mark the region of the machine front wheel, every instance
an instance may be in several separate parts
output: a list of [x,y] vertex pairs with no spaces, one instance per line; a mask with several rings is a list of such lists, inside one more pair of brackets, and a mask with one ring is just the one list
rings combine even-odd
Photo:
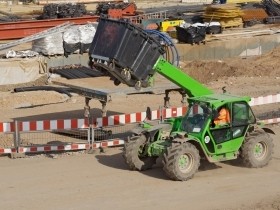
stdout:
[[200,163],[200,159],[199,152],[196,148],[195,146],[190,143],[186,142],[188,143],[178,144],[180,143],[173,144],[169,147],[168,147],[166,152],[164,155],[163,163],[164,165],[163,169],[168,177],[176,181],[185,181],[192,178],[197,171],[199,167]]
[[158,157],[150,157],[145,154],[145,148],[147,143],[147,139],[145,135],[139,135],[141,136],[137,136],[133,137],[131,141],[125,142],[124,147],[123,158],[124,156],[125,161],[131,170],[136,170],[143,171],[152,168],[152,167],[156,162],[156,158]]

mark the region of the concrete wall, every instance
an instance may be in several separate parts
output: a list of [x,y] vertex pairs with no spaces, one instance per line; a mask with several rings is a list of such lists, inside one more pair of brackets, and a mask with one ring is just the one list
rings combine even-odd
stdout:
[[47,69],[51,67],[65,66],[68,65],[79,64],[88,67],[90,67],[89,62],[90,64],[89,54],[87,53],[83,53],[85,54],[74,54],[70,55],[67,57],[63,56],[49,57],[45,57],[45,62],[47,66]]
[[244,57],[257,55],[261,55],[270,51],[280,45],[280,34],[275,34],[273,35],[259,36],[247,38],[242,38],[234,39],[223,41],[216,41],[208,42],[204,45],[202,44],[198,45],[182,44],[176,44],[180,57],[182,61],[198,60],[217,59],[229,58],[234,57],[240,56]]

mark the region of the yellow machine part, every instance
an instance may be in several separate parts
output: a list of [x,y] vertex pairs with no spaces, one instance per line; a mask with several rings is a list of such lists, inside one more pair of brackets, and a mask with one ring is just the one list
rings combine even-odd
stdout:
[[160,25],[160,31],[166,32],[169,27],[173,27],[178,26],[184,22],[184,20],[165,20],[167,21],[162,21]]

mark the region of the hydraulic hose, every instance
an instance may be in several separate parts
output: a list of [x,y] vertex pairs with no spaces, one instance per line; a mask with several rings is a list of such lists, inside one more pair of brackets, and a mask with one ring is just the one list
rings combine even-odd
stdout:
[[167,54],[168,58],[167,58],[169,62],[170,62],[174,65],[179,66],[179,56],[178,51],[176,47],[173,43],[171,39],[166,35],[156,30],[145,30],[147,33],[156,35],[162,39],[162,40],[171,52],[171,56],[170,57],[168,52]]

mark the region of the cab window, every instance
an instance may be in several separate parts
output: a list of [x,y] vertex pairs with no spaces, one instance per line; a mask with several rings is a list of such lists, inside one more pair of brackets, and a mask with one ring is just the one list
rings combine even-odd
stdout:
[[233,111],[232,120],[233,126],[245,125],[255,123],[256,120],[254,115],[250,107],[247,103],[243,102],[233,103]]

